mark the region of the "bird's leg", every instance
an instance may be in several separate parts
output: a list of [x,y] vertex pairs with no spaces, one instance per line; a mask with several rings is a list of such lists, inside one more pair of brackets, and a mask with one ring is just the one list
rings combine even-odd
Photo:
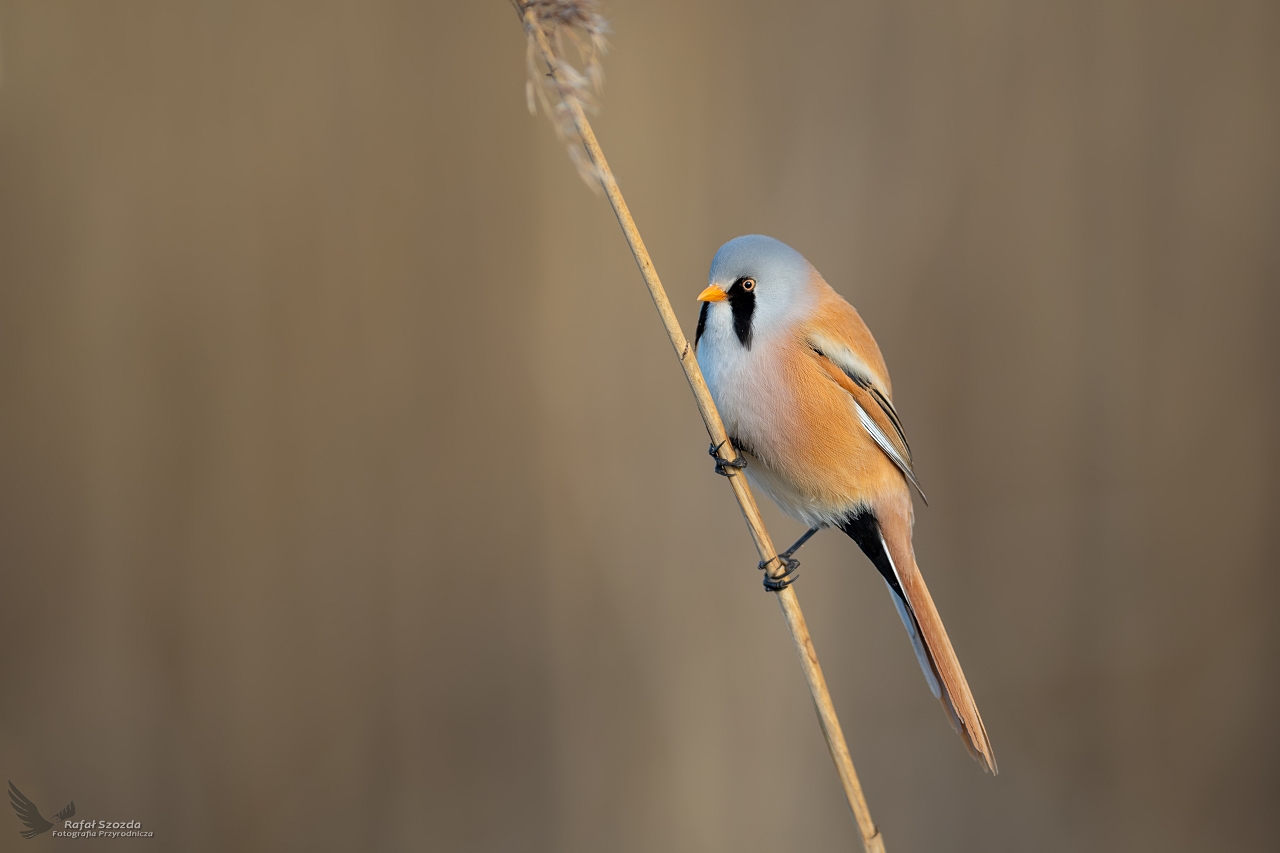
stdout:
[[719,444],[714,444],[709,447],[709,453],[715,460],[715,473],[725,476],[731,476],[730,468],[739,470],[747,467],[747,461],[740,455],[732,461],[726,460],[719,456],[719,450],[729,440],[727,439]]
[[773,560],[759,562],[759,569],[765,572],[763,583],[767,591],[778,592],[792,584],[798,577],[798,571],[801,562],[791,556],[822,528],[815,527],[808,530],[787,550],[778,554],[775,558],[785,570],[784,574],[779,577],[775,578],[767,571],[768,566]]
[[815,527],[810,529],[804,534],[789,548],[777,556],[788,561],[796,551],[797,552],[809,539],[821,529],[820,527]]

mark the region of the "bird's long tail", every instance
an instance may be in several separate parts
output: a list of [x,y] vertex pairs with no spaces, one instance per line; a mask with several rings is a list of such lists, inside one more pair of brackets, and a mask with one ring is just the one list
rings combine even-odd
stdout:
[[931,691],[940,701],[953,727],[961,736],[969,753],[994,775],[999,771],[984,724],[939,614],[915,561],[911,543],[909,517],[904,513],[885,513],[883,519],[865,512],[842,525],[842,529],[855,540],[884,576]]

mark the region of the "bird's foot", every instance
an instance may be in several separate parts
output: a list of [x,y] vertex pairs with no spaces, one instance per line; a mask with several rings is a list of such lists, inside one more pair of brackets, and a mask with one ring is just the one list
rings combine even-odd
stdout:
[[[798,579],[799,560],[791,558],[785,553],[779,555],[772,559],[760,562],[757,567],[764,572],[763,586],[768,592],[779,592],[788,587]],[[769,566],[776,561],[785,571],[776,577],[769,572]]]
[[719,454],[720,448],[729,441],[727,439],[719,444],[710,445],[708,453],[715,459],[715,473],[727,477],[732,475],[731,469],[741,470],[747,467],[747,460],[740,455],[732,460],[725,460]]
[[[799,550],[811,537],[822,528],[814,527],[805,532],[791,547],[777,555],[774,559],[760,562],[758,568],[765,572],[764,583],[766,590],[773,592],[778,592],[790,585],[798,578],[799,561],[793,558],[793,554]],[[780,566],[785,568],[785,572],[776,579],[768,571],[768,567],[774,560],[778,561]]]

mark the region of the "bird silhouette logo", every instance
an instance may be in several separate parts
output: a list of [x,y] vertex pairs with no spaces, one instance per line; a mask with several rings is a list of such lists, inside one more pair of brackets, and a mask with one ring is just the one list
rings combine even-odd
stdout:
[[[43,817],[34,803],[28,798],[9,781],[9,797],[12,805],[19,818],[28,829],[19,831],[24,838],[30,839],[53,828],[54,824]],[[55,815],[55,821],[64,821],[75,815],[75,805],[73,801]]]

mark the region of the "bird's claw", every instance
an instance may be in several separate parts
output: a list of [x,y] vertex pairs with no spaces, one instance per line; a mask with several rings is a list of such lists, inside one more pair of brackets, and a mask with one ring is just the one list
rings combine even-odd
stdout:
[[[779,592],[788,587],[798,579],[798,570],[800,566],[800,561],[789,556],[790,552],[785,552],[772,559],[760,562],[757,567],[764,572],[763,585],[768,592]],[[768,567],[776,560],[781,567],[785,568],[785,572],[776,578],[769,572]]]
[[745,458],[740,455],[732,460],[726,460],[719,456],[719,450],[728,441],[727,439],[719,444],[710,445],[708,453],[715,459],[715,473],[724,476],[731,476],[732,472],[731,469],[741,470],[748,466]]
[[[797,559],[793,559],[793,554],[799,550],[807,541],[822,528],[814,527],[806,531],[795,543],[772,559],[760,562],[758,568],[765,572],[764,583],[766,590],[773,592],[778,592],[792,584],[798,578],[798,570],[800,563]],[[774,560],[778,561],[779,565],[786,569],[783,574],[775,578],[767,571],[768,567]]]

